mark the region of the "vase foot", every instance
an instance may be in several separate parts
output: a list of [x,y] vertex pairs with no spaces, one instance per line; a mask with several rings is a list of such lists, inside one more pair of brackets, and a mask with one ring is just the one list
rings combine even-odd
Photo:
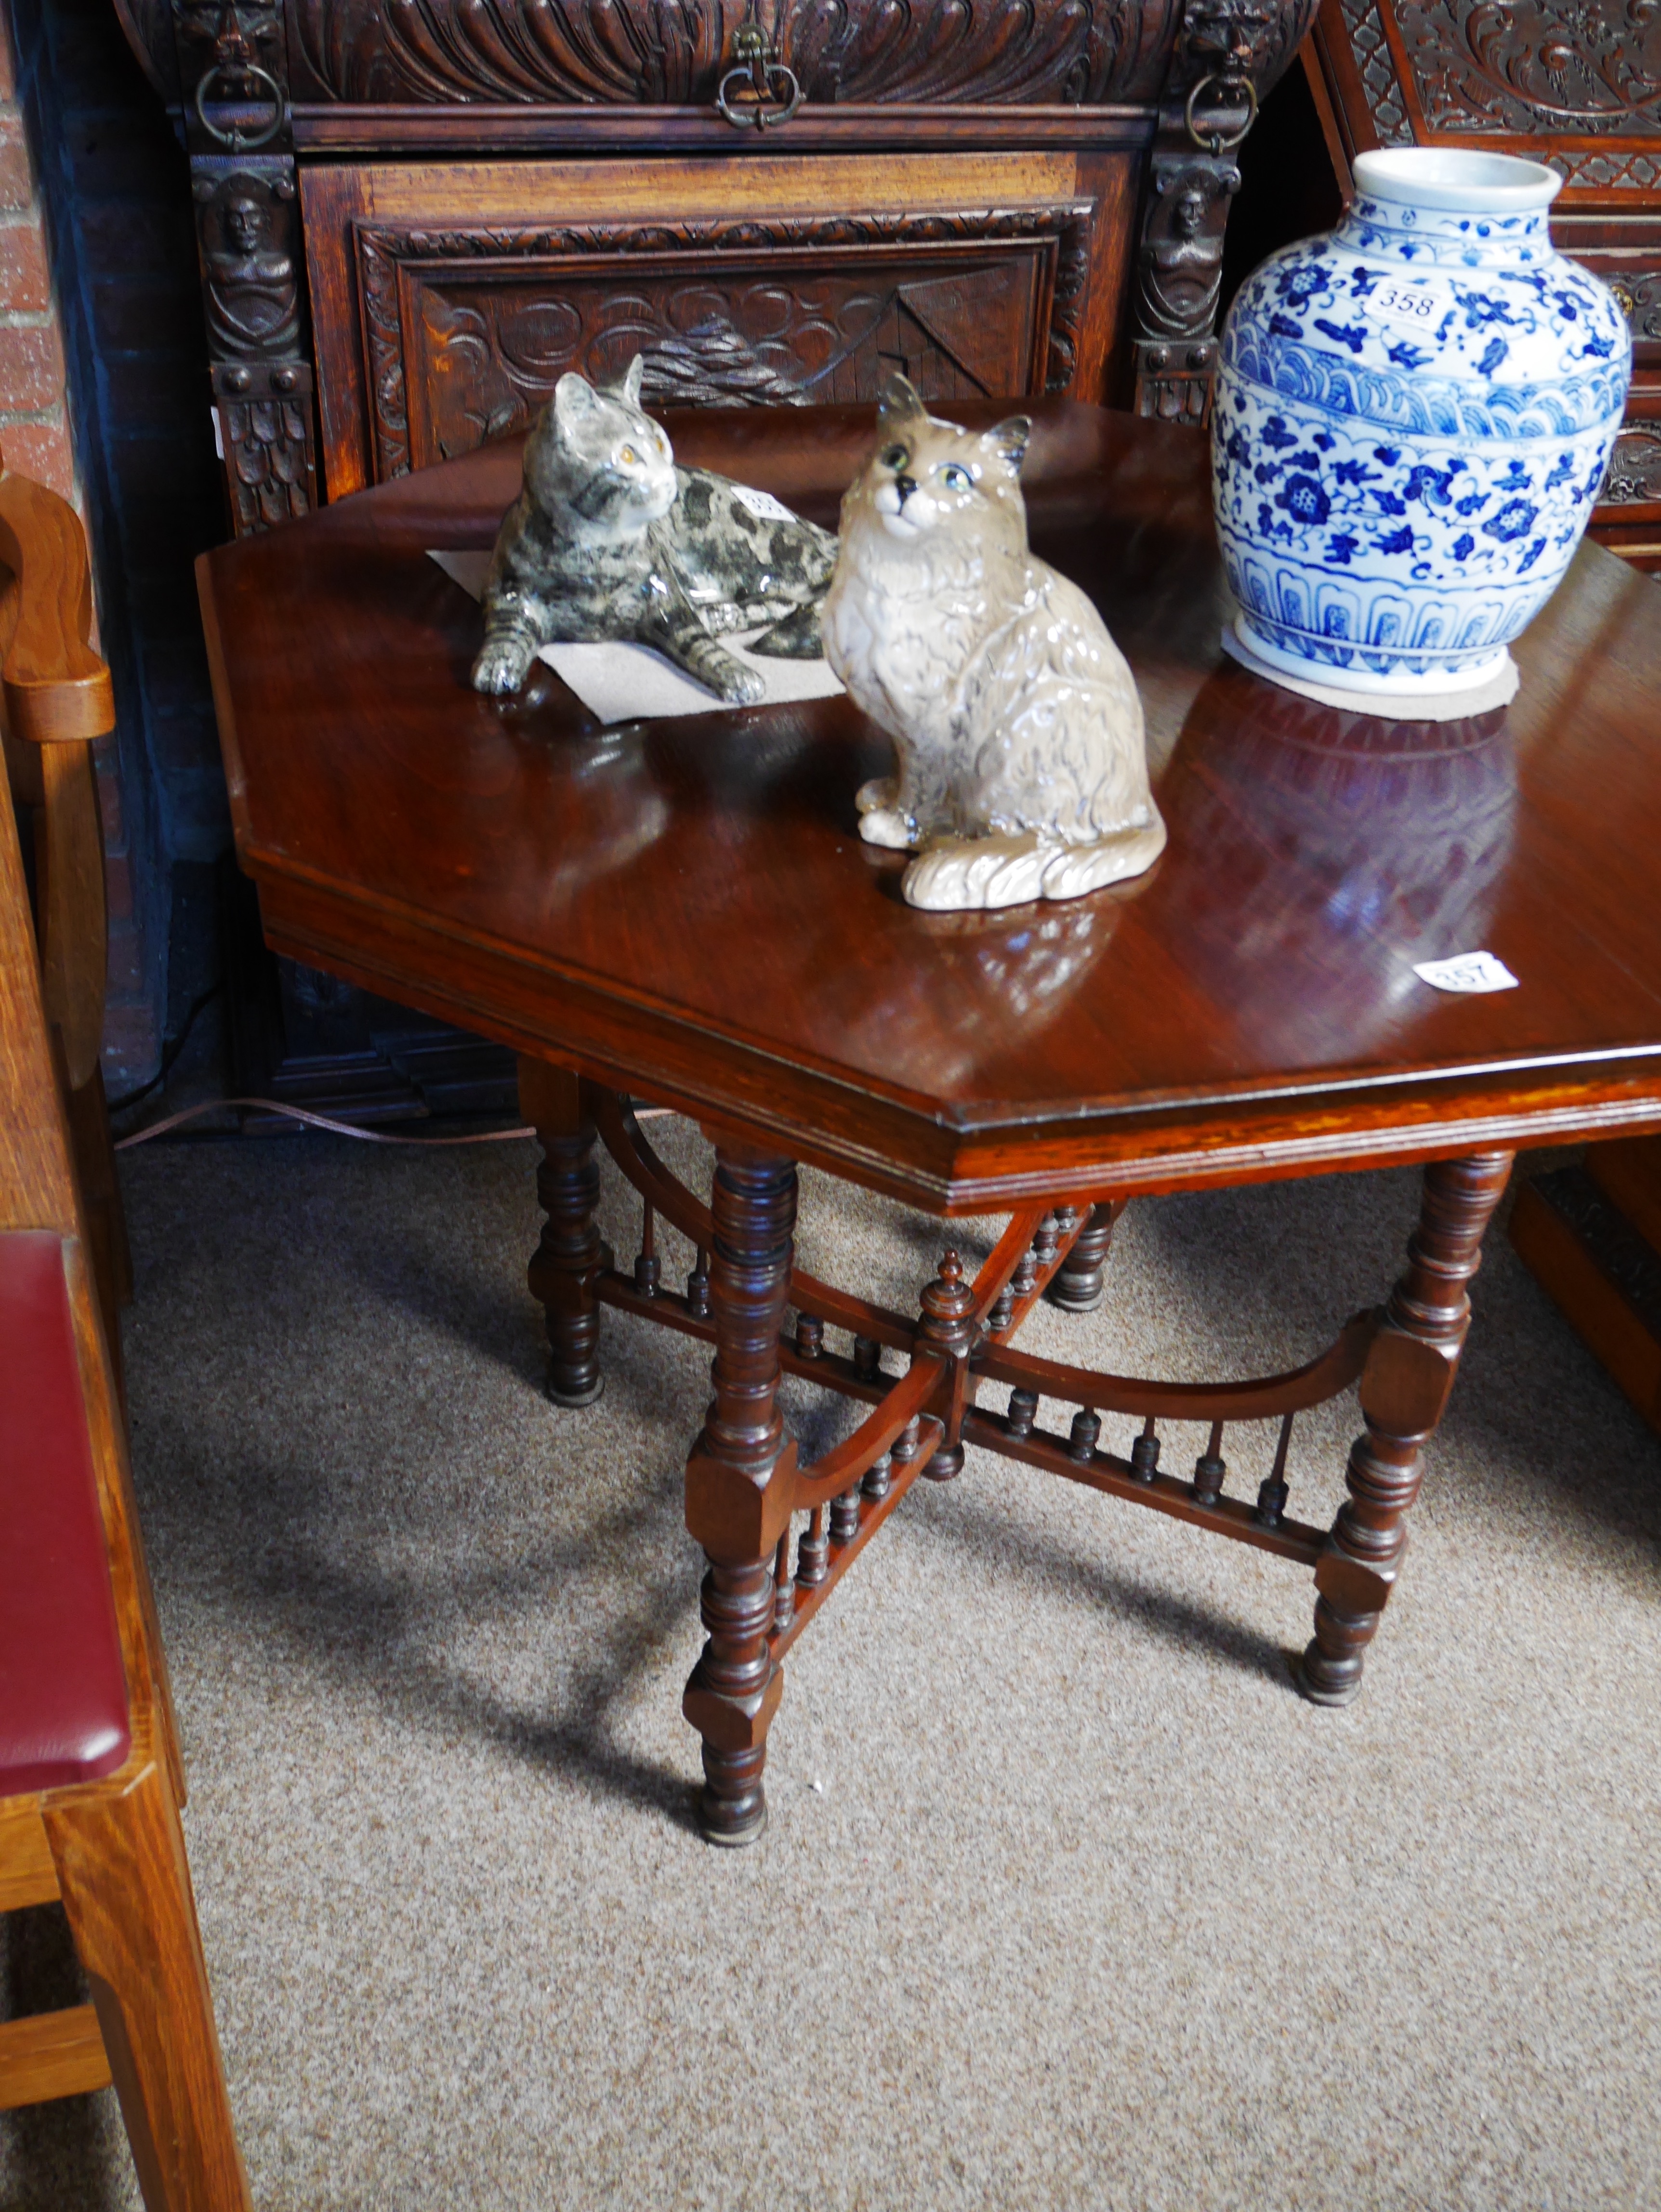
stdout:
[[1387,720],[1444,721],[1459,720],[1507,704],[1516,696],[1520,679],[1516,663],[1505,647],[1470,670],[1456,672],[1439,671],[1428,677],[1391,678],[1296,659],[1260,639],[1241,615],[1222,632],[1221,643],[1229,655],[1256,675],[1319,703],[1372,714]]

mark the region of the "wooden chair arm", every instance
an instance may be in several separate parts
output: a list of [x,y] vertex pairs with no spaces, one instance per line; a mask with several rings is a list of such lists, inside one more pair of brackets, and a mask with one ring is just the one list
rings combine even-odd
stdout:
[[66,501],[46,488],[9,471],[0,476],[0,559],[17,578],[16,623],[1,672],[9,728],[13,736],[42,744],[90,740],[114,728],[114,706],[108,668],[88,645],[93,603],[86,541],[79,519]]

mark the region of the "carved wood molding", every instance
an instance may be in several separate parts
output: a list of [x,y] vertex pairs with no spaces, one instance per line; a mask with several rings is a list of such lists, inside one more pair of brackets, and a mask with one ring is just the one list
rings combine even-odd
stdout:
[[[421,228],[358,222],[353,227],[379,480],[407,472],[411,465],[409,380],[404,321],[403,276],[413,269],[470,263],[599,269],[605,262],[636,262],[648,255],[656,269],[749,264],[764,271],[768,258],[782,252],[811,253],[824,265],[897,249],[928,257],[928,275],[939,274],[941,250],[1025,245],[1044,251],[1050,272],[1043,304],[1044,390],[1065,392],[1074,380],[1088,283],[1090,238],[1097,203],[1081,199],[1049,207],[901,214],[682,218],[660,223],[605,221],[520,228]],[[706,391],[666,358],[660,378],[678,399],[808,403],[814,395],[766,379],[747,379],[742,360],[723,362],[716,387]]]
[[[291,0],[296,98],[359,105],[566,104],[712,105],[748,0],[661,0],[654,8],[597,8],[573,0]],[[879,8],[848,7],[839,0],[784,0],[773,20],[774,51],[794,72],[808,103],[879,101],[1085,106],[1156,98],[1176,43],[1183,0],[998,0],[974,8],[959,0],[892,0]]]

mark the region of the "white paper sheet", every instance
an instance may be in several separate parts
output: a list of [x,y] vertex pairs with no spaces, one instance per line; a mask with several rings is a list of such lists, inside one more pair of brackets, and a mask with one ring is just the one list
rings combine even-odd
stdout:
[[[723,707],[716,696],[650,647],[623,642],[545,646],[538,654],[594,714],[605,722],[700,714]],[[783,659],[749,653],[739,639],[759,632],[723,635],[722,645],[763,676],[768,688],[762,705],[839,695],[843,688],[825,661]],[[429,557],[476,600],[480,597],[491,554],[484,550],[447,550],[429,549]]]

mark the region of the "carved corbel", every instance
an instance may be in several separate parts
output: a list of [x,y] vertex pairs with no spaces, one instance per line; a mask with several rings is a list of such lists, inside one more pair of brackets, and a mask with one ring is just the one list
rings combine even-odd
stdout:
[[1208,418],[1216,358],[1215,327],[1227,213],[1241,178],[1233,154],[1256,118],[1261,96],[1278,79],[1310,26],[1317,0],[1189,0],[1161,106],[1139,242],[1135,406],[1140,414],[1200,424]]
[[216,433],[235,533],[241,536],[305,513],[316,504],[313,368],[309,356],[303,253],[289,106],[286,41],[281,9],[270,0],[173,0],[173,32],[189,153],[210,355]]

